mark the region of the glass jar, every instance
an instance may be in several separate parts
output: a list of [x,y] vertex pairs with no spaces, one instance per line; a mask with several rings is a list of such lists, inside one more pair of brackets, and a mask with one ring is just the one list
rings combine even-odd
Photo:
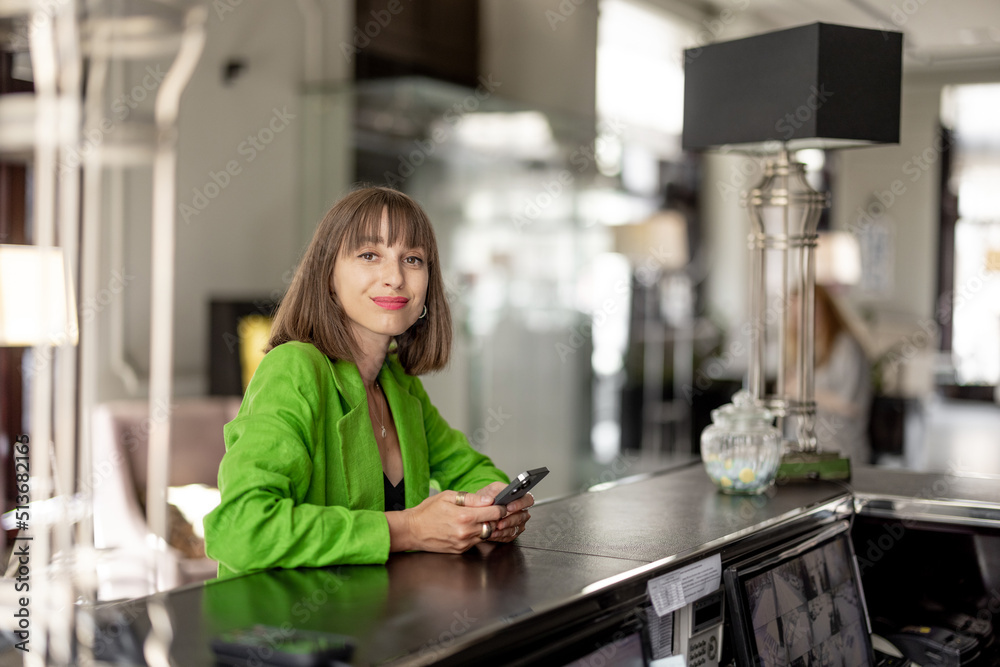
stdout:
[[723,492],[733,494],[760,494],[773,484],[780,463],[782,450],[782,439],[780,431],[773,425],[774,414],[757,404],[747,390],[741,390],[734,395],[733,402],[712,411],[713,424],[704,429],[701,435],[701,453],[707,474]]

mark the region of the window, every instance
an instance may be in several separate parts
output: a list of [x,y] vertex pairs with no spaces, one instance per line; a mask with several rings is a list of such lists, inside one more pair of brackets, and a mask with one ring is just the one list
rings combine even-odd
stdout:
[[953,328],[952,347],[957,382],[963,385],[976,384],[995,385],[1000,383],[1000,187],[1000,126],[996,121],[1000,103],[1000,84],[954,86],[946,89],[943,98],[943,116],[955,133],[953,172],[949,188],[958,197],[958,217],[954,232],[954,275],[952,324]]

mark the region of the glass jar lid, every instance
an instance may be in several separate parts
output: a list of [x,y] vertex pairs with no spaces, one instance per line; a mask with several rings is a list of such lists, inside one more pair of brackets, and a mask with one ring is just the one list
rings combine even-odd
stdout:
[[713,423],[730,426],[759,427],[771,425],[775,415],[757,402],[748,391],[740,389],[732,398],[732,403],[726,404],[716,409],[711,412]]

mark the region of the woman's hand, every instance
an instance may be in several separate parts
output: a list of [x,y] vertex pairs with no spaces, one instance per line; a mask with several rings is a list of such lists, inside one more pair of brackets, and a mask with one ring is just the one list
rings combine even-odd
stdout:
[[390,551],[418,550],[445,553],[462,553],[483,540],[484,524],[488,524],[491,532],[506,512],[505,508],[491,505],[496,494],[484,495],[485,489],[480,492],[462,494],[463,506],[456,503],[459,493],[454,491],[444,491],[426,499],[417,506],[403,511],[385,513],[390,529]]
[[510,542],[523,532],[530,515],[526,510],[535,502],[530,493],[504,507],[492,505],[494,499],[507,485],[496,481],[474,493],[444,491],[428,498],[417,506],[400,512],[386,512],[390,533],[390,551],[418,550],[443,553],[462,553],[474,545],[487,540],[495,542]]
[[[534,504],[534,498],[530,492],[521,498],[512,502],[505,506],[505,514],[499,521],[492,525],[493,529],[492,533],[488,539],[494,542],[511,542],[526,529],[526,522],[531,518],[527,509]],[[507,486],[501,482],[494,482],[476,492],[476,495],[494,498]]]

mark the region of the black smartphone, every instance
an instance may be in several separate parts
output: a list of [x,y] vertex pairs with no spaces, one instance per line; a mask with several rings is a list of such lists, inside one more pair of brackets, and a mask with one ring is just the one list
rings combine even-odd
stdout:
[[550,472],[545,466],[520,473],[510,484],[497,495],[494,501],[493,505],[505,505],[524,496],[529,491],[542,479]]
[[331,633],[293,629],[287,632],[281,628],[262,625],[256,625],[251,627],[227,632],[211,639],[211,646],[218,664],[236,667],[248,665],[269,665],[287,667],[316,667],[327,666],[337,660],[349,661],[356,647],[352,637]]

